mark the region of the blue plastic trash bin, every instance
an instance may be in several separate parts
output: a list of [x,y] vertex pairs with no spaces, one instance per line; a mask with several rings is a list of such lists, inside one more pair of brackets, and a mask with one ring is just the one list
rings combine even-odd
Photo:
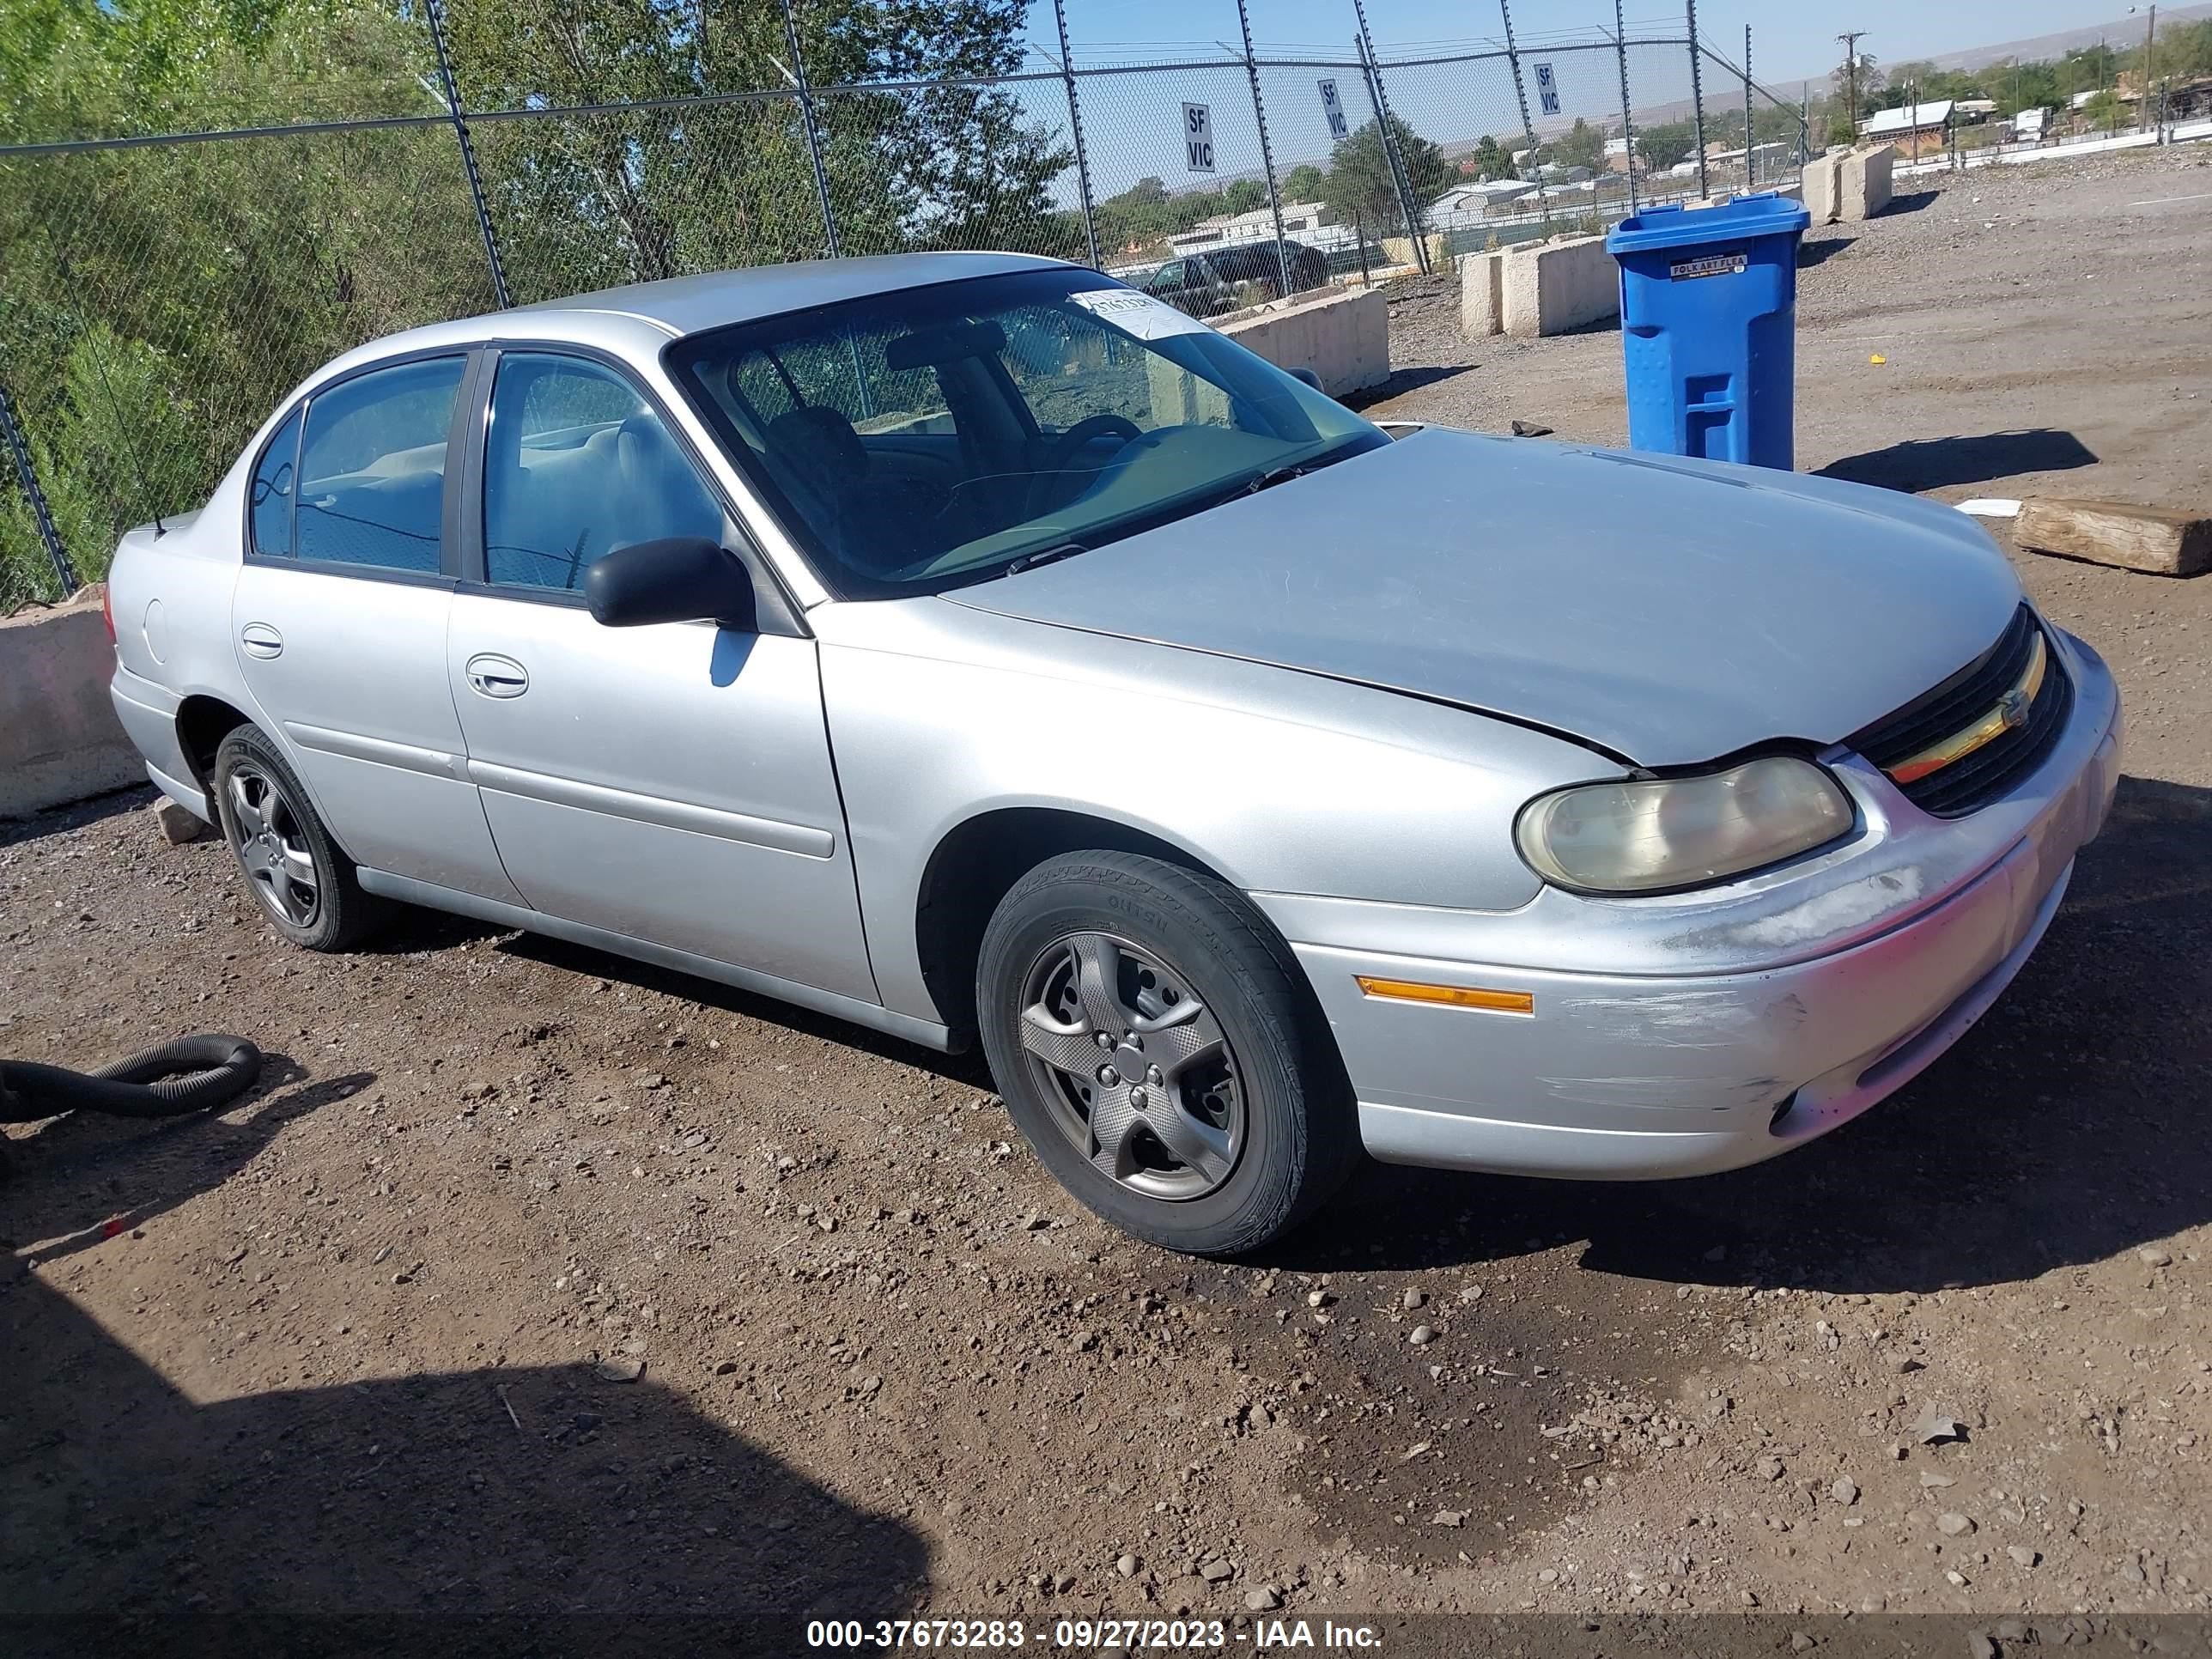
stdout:
[[1635,449],[1790,469],[1794,466],[1794,311],[1797,249],[1810,217],[1803,206],[1771,192],[1746,195],[1706,210],[1658,205],[1619,222],[1607,234],[1607,245],[1620,267],[1622,321],[1631,444]]

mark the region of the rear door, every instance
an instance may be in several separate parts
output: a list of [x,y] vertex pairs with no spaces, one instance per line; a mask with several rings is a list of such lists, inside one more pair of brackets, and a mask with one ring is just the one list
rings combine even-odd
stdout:
[[447,458],[471,358],[451,353],[381,364],[319,389],[272,436],[256,463],[245,557],[232,601],[234,647],[243,677],[340,845],[356,862],[480,896],[520,902],[502,870],[466,766],[465,744],[446,673],[446,641],[453,592],[448,519],[459,497]]
[[599,625],[582,605],[581,580],[592,562],[617,547],[676,535],[705,536],[737,546],[736,528],[657,405],[613,364],[556,350],[514,348],[496,354],[474,471],[465,567],[447,654],[452,699],[460,710],[470,765],[506,868],[530,906],[556,917],[875,1003],[823,713],[815,644],[790,614],[769,605],[756,634],[696,622],[613,629]]

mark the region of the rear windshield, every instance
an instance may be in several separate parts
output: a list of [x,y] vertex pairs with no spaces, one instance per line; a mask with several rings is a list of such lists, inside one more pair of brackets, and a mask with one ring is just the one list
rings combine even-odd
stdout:
[[1091,271],[1051,268],[904,290],[722,329],[678,343],[669,359],[678,382],[841,598],[879,597],[931,592],[992,577],[1038,555],[1068,556],[1202,510],[1283,469],[1325,465],[1389,441],[1362,419],[1207,326]]

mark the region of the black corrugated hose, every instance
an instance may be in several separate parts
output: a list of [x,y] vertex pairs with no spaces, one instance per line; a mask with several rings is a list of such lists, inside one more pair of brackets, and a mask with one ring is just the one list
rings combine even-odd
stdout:
[[231,1036],[209,1035],[179,1039],[141,1052],[90,1073],[26,1061],[0,1060],[0,1121],[31,1121],[79,1109],[135,1118],[159,1118],[210,1109],[243,1094],[258,1078],[263,1056],[252,1042]]

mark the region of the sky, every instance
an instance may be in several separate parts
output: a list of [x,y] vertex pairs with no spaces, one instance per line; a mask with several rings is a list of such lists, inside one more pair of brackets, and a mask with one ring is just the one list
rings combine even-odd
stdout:
[[[1834,36],[1845,27],[1866,32],[1859,47],[1888,64],[2109,21],[2128,12],[2125,0],[1699,0],[1699,33],[1733,59],[1739,54],[1745,25],[1752,26],[1755,72],[1769,85],[1820,75],[1841,58]],[[1070,33],[1079,61],[1101,44],[1235,42],[1238,26],[1235,0],[1066,0]],[[1379,46],[1503,37],[1498,0],[1367,0],[1370,24]],[[1249,0],[1255,40],[1259,43],[1345,45],[1354,31],[1352,0]],[[1516,0],[1512,8],[1516,36],[1534,41],[1547,33],[1613,27],[1611,0]],[[1630,33],[1680,31],[1683,8],[1664,0],[1623,0]],[[1031,37],[1051,45],[1055,32],[1049,0],[1037,0],[1031,13]]]

